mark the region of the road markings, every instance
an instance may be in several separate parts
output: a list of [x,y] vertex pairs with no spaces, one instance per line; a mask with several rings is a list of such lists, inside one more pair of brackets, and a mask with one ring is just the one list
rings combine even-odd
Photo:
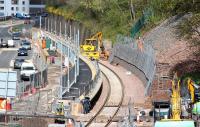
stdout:
[[10,63],[10,67],[14,67],[14,60],[11,60]]
[[17,48],[2,48],[2,51],[17,51],[19,49]]

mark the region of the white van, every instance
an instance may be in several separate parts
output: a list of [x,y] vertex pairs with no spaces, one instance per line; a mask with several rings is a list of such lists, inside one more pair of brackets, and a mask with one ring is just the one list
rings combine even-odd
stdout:
[[33,63],[31,62],[23,62],[21,66],[21,73],[20,71],[21,80],[29,80],[29,79],[31,75],[36,73],[37,71],[37,70]]
[[15,47],[14,40],[8,40],[8,47]]

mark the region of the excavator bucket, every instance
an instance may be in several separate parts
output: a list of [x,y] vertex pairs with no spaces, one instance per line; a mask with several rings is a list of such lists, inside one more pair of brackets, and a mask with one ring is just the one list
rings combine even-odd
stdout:
[[190,120],[192,121],[188,120],[164,120],[162,121],[163,120],[159,121],[156,122],[154,127],[195,127],[194,121]]

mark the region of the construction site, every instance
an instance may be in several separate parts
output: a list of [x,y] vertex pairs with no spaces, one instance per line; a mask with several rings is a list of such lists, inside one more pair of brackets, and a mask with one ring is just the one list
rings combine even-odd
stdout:
[[[55,2],[51,1],[46,2],[45,12],[34,15],[27,15],[20,17],[15,16],[4,19],[0,23],[0,104],[0,127],[92,127],[200,127],[200,57],[199,53],[200,19],[198,7],[200,7],[200,2],[187,0],[173,3],[167,2],[163,5],[157,1],[161,7],[172,8],[177,11],[174,15],[168,15],[152,25],[155,17],[159,14],[156,10],[156,0],[149,2],[145,1],[142,9],[142,2],[138,3],[134,1],[115,2],[117,8],[124,13],[119,17],[121,22],[128,19],[123,19],[126,15],[125,7],[130,7],[132,16],[131,21],[131,29],[125,30],[130,34],[125,34],[121,31],[121,24],[118,22],[116,26],[117,35],[111,30],[107,32],[108,25],[104,28],[99,25],[105,21],[101,19],[105,13],[108,19],[117,17],[117,13],[109,12],[108,8],[112,10],[112,6],[103,6],[107,1],[99,3],[95,1],[88,3],[73,1],[63,1]],[[91,21],[84,17],[84,12],[94,17]],[[93,22],[95,18],[99,18],[99,21]],[[107,12],[112,13],[110,18]],[[81,15],[83,19],[76,18]],[[100,7],[96,10],[96,4]],[[88,28],[86,20],[88,24],[92,22]],[[67,9],[71,9],[69,14]],[[141,8],[142,13],[138,13]],[[120,30],[117,31],[118,26]]]

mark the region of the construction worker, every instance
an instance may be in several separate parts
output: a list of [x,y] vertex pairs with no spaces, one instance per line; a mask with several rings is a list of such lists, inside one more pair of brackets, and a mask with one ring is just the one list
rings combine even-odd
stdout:
[[195,97],[194,99],[195,94],[194,96],[195,92],[195,89],[193,85],[193,81],[189,78],[187,82],[188,84],[188,88],[190,95],[192,103],[196,102],[195,101]]
[[137,42],[138,48],[139,48],[142,53],[144,49],[143,48],[143,41],[141,37],[138,38],[138,44]]
[[59,108],[57,108],[57,114],[60,115],[64,115],[64,105],[62,101],[59,105]]

